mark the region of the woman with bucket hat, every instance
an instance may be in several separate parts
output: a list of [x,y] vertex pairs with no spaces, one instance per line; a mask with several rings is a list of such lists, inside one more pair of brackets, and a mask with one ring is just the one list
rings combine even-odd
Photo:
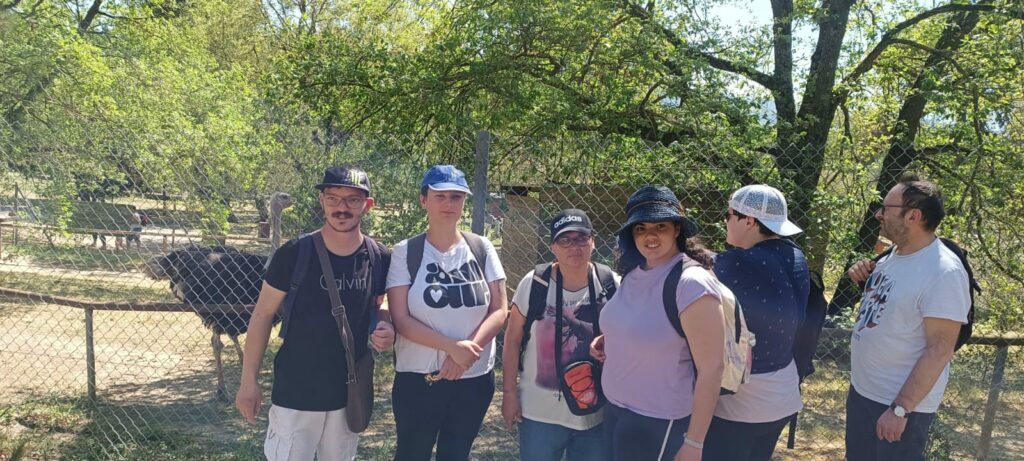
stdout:
[[731,195],[726,217],[727,243],[735,247],[716,256],[714,271],[720,281],[731,290],[742,305],[749,329],[756,335],[758,347],[754,348],[750,380],[734,394],[722,396],[719,401],[708,434],[705,454],[711,459],[743,461],[767,461],[771,458],[780,434],[785,426],[802,407],[799,387],[800,379],[794,356],[794,342],[807,310],[810,281],[807,262],[801,249],[789,237],[803,231],[788,219],[788,205],[782,192],[768,185],[756,184],[742,187]]
[[[627,220],[618,233],[619,256],[618,269],[624,275],[620,288],[602,311],[600,319],[603,335],[593,340],[592,355],[604,362],[603,389],[609,403],[605,412],[605,440],[611,460],[701,460],[704,438],[718,399],[724,365],[723,346],[725,335],[717,285],[710,271],[713,256],[695,239],[696,226],[682,215],[680,202],[668,188],[661,186],[644,186],[630,197],[626,205]],[[684,264],[675,293],[679,320],[687,338],[680,336],[667,318],[663,300],[663,290],[669,274],[678,263],[691,260],[700,265]]]
[[428,170],[421,183],[420,204],[426,211],[428,224],[426,232],[401,242],[394,247],[387,283],[388,300],[397,335],[395,347],[396,371],[392,392],[397,439],[395,461],[429,461],[436,445],[436,461],[466,461],[494,394],[495,336],[500,332],[506,317],[505,275],[493,245],[484,237],[458,230],[467,196],[471,194],[463,172],[450,165],[437,165]]

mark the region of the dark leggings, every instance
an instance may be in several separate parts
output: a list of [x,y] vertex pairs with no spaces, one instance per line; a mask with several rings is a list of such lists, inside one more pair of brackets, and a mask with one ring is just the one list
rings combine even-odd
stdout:
[[[614,461],[672,461],[683,443],[690,419],[689,416],[672,421],[645,416],[610,403],[605,407],[604,418],[605,442],[610,460]],[[665,448],[659,460],[657,455],[662,451],[663,444]]]
[[481,427],[485,415],[494,394],[494,371],[481,376],[453,381],[443,380],[428,385],[422,373],[396,372],[392,393],[397,439],[395,461],[429,461],[436,441],[437,448],[436,461],[464,461],[468,459],[472,445]]
[[732,421],[714,417],[709,427],[705,440],[703,455],[704,459],[728,461],[767,461],[771,458],[783,428],[790,422],[792,415],[776,421],[761,423],[748,423]]

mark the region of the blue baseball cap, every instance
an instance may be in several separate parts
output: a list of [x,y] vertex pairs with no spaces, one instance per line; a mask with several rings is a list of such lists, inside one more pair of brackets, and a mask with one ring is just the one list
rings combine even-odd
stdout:
[[424,176],[420,187],[427,187],[436,191],[459,191],[471,195],[472,194],[463,172],[452,165],[435,165],[428,170]]

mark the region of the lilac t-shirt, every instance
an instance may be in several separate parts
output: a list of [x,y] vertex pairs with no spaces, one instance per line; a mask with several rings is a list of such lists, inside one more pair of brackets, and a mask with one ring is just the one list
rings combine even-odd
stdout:
[[[691,354],[687,342],[680,337],[667,318],[662,299],[663,287],[671,266],[687,256],[680,254],[668,262],[648,270],[637,268],[625,275],[619,289],[602,310],[600,325],[605,338],[606,359],[602,376],[602,384],[605,395],[611,403],[645,416],[669,420],[684,418],[692,413],[695,377]],[[713,275],[702,268],[692,267],[683,272],[676,293],[677,302],[680,313],[696,300],[704,296],[720,299]]]

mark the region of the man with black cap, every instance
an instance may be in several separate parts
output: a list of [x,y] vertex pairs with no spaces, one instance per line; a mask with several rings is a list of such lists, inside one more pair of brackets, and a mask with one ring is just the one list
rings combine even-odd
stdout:
[[[258,377],[274,318],[279,315],[283,318],[280,334],[284,341],[275,358],[271,408],[264,450],[268,460],[354,460],[358,444],[358,434],[350,429],[346,420],[348,369],[344,344],[332,311],[331,295],[327,291],[329,286],[336,286],[352,331],[355,358],[368,354],[367,341],[377,350],[391,348],[395,333],[388,320],[387,310],[380,310],[391,252],[360,232],[362,219],[374,204],[368,175],[361,169],[347,165],[326,169],[322,183],[317,185],[325,222],[319,231],[289,241],[276,252],[264,278],[265,282],[250,321],[236,406],[249,423],[255,423],[263,399]],[[326,248],[335,284],[326,279],[314,247],[314,239],[321,238]]]
[[[550,221],[551,249],[556,262],[539,265],[523,277],[515,293],[505,334],[503,354],[503,391],[502,413],[509,431],[518,423],[520,442],[520,460],[542,461],[568,459],[607,460],[602,431],[603,411],[597,408],[604,399],[581,402],[588,408],[581,412],[578,403],[575,411],[568,406],[574,395],[563,396],[561,382],[565,370],[573,364],[590,359],[589,344],[599,332],[598,317],[600,310],[618,287],[619,277],[609,267],[590,262],[595,247],[593,227],[587,214],[578,209],[565,209]],[[587,396],[599,397],[595,392]]]

